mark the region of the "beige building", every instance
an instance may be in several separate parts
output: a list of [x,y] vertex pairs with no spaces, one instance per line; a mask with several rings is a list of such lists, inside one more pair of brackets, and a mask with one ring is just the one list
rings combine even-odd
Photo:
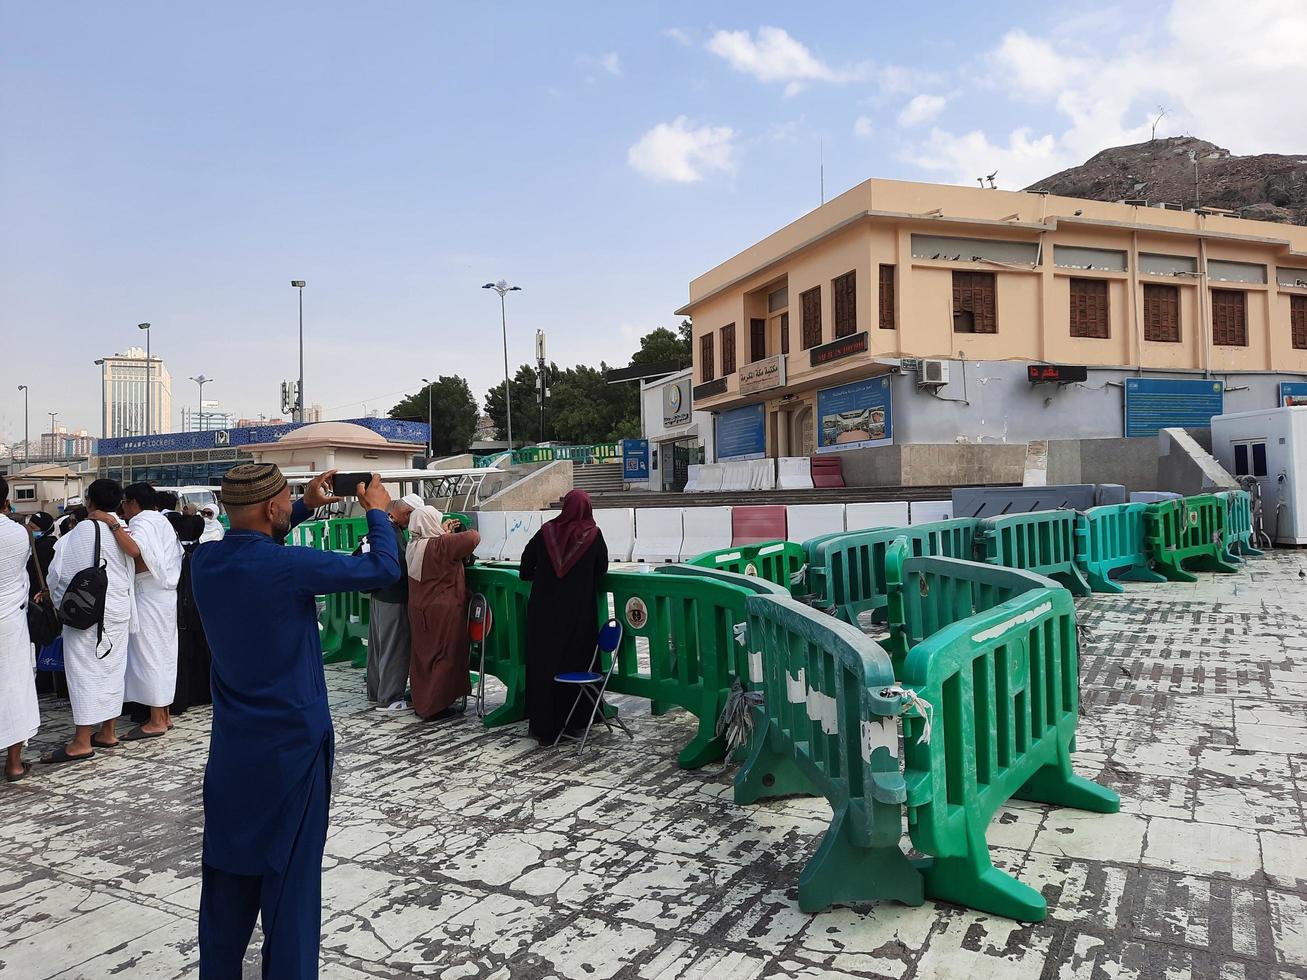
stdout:
[[[103,434],[107,437],[139,436],[171,431],[171,376],[162,359],[152,355],[147,362],[145,349],[131,346],[125,353],[103,357],[102,370]],[[149,391],[147,420],[147,374]]]
[[69,500],[80,501],[84,482],[95,478],[93,473],[85,474],[59,464],[36,464],[6,476],[10,489],[10,501],[15,514],[24,515],[44,511],[56,517]]
[[[1176,382],[1223,381],[1226,411],[1277,405],[1277,384],[1307,373],[1307,228],[1238,218],[1228,213],[1081,200],[1037,194],[872,179],[862,183],[691,281],[689,303],[677,312],[694,318],[694,409],[720,413],[761,404],[767,455],[796,455],[880,442],[993,441],[1142,434],[1138,415],[1129,431],[1124,401],[1127,376]],[[829,411],[819,404],[818,392],[890,374],[883,411],[848,389],[831,395]],[[1033,385],[1026,374],[1031,363],[1085,367],[1085,381]],[[900,364],[902,358],[940,360],[942,365]]]
[[361,425],[339,421],[313,423],[293,430],[274,442],[247,445],[243,448],[252,456],[254,461],[275,463],[286,473],[319,471],[333,469],[343,472],[356,472],[412,469],[414,456],[426,454],[425,443],[391,442],[379,433]]

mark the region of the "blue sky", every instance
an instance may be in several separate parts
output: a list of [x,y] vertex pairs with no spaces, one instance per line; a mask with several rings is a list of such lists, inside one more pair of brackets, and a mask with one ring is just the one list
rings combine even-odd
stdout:
[[496,298],[479,285],[503,275],[524,288],[509,298],[510,354],[515,364],[531,357],[533,331],[544,328],[555,361],[624,363],[642,332],[675,322],[689,279],[818,204],[818,147],[823,144],[828,197],[872,175],[964,183],[997,168],[999,186],[1015,189],[1108,146],[1145,138],[1156,105],[1168,107],[1158,135],[1190,132],[1242,152],[1307,150],[1307,113],[1285,111],[1283,100],[1306,86],[1307,3],[1245,0],[1233,26],[1220,0],[1181,0],[1101,8],[1046,3],[452,4],[421,2],[0,2],[0,327],[8,355],[0,358],[0,441],[22,435],[21,383],[30,384],[34,430],[55,410],[63,423],[99,429],[97,357],[137,342],[136,322],[147,320],[173,375],[174,421],[197,392],[187,375],[215,377],[205,394],[239,415],[276,414],[279,380],[295,375],[295,296],[288,280],[305,278],[307,400],[339,418],[387,408],[434,373],[464,374],[480,397],[502,371]]

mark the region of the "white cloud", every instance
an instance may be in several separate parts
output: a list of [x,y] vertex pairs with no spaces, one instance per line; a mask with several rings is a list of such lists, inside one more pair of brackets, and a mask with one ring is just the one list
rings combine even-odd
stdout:
[[734,170],[735,130],[725,126],[703,126],[692,129],[686,116],[679,116],[670,123],[661,123],[646,132],[628,151],[628,163],[636,171],[654,180],[689,183],[699,181],[709,174],[728,172]]
[[915,126],[935,119],[945,107],[947,101],[945,97],[923,93],[912,98],[900,112],[897,120],[901,126],[908,127]]
[[619,76],[623,73],[619,57],[616,52],[609,52],[600,56],[598,60],[599,65],[606,71],[615,76]]
[[874,134],[874,126],[872,120],[866,116],[860,116],[855,121],[853,127],[854,135],[860,139],[868,139]]
[[[998,167],[1001,187],[1017,188],[1081,162],[1104,148],[1147,140],[1157,104],[1170,109],[1158,131],[1159,137],[1185,132],[1229,148],[1233,153],[1292,152],[1307,144],[1307,113],[1295,111],[1273,93],[1299,92],[1307,88],[1307,4],[1267,0],[1244,0],[1233,18],[1224,0],[1172,0],[1165,18],[1153,27],[1142,21],[1126,36],[1115,35],[1113,25],[1103,24],[1098,35],[1060,31],[1042,37],[1014,28],[980,62],[988,100],[996,91],[1017,102],[1042,109],[1041,115],[1052,120],[1038,127],[1023,125],[1000,137],[977,130],[958,134],[937,128],[904,154],[908,160],[964,184]],[[1214,56],[1212,25],[1219,24],[1219,56]]]
[[787,82],[786,93],[791,95],[799,91],[805,82],[819,81],[840,84],[865,78],[868,71],[866,66],[836,69],[823,62],[803,44],[792,37],[784,29],[761,25],[753,36],[748,30],[731,31],[719,30],[706,42],[707,49],[725,60],[737,71],[750,75],[764,83]]
[[693,42],[688,34],[683,30],[676,27],[664,29],[663,35],[670,38],[679,44],[686,47],[691,46]]

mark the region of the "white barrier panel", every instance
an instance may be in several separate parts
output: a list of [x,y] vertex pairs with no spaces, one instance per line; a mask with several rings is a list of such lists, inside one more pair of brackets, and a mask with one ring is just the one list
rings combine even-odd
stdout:
[[687,481],[683,489],[685,493],[700,492],[701,464],[689,464],[687,468]]
[[812,489],[811,465],[808,457],[786,457],[777,459],[777,488],[782,490],[797,489]]
[[937,501],[915,501],[910,504],[910,520],[912,524],[919,524],[952,519],[953,513],[951,500],[939,500]]
[[752,467],[750,461],[737,461],[720,464],[723,468],[723,479],[721,489],[725,491],[744,491],[750,489],[752,472]]
[[787,505],[787,521],[788,537],[790,541],[801,543],[821,535],[845,531],[845,505],[838,504]]
[[730,548],[732,543],[731,507],[690,507],[683,510],[683,539],[681,547],[681,560],[688,560],[705,552]]
[[724,464],[703,464],[700,469],[698,491],[703,493],[723,490]]
[[776,485],[775,466],[775,460],[769,458],[753,462],[753,480],[751,489],[758,490],[774,490]]
[[480,542],[475,551],[475,556],[484,561],[498,560],[503,550],[506,534],[505,512],[491,511],[478,511],[475,516],[477,528],[480,535]]
[[599,508],[592,511],[595,521],[602,533],[609,552],[610,561],[630,561],[635,539],[635,523],[634,510],[629,508]]
[[683,508],[637,508],[635,512],[636,534],[631,556],[632,561],[663,562],[674,562],[680,559],[683,536]]
[[523,551],[540,526],[541,521],[540,512],[504,511],[506,529],[503,549],[500,556],[501,560],[516,562],[520,561]]
[[909,507],[907,502],[901,501],[873,502],[847,504],[845,511],[846,530],[851,531],[885,527],[907,527],[909,522]]

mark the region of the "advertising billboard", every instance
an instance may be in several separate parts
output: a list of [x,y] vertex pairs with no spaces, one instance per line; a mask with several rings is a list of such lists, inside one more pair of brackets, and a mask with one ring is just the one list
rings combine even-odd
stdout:
[[890,377],[882,376],[818,391],[817,396],[817,452],[822,453],[891,444],[893,439]]

